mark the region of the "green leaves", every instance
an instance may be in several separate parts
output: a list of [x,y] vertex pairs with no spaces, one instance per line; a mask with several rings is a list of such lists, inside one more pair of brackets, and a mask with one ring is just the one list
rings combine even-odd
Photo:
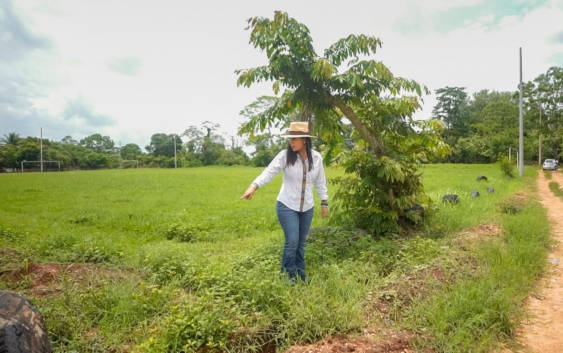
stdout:
[[[284,101],[268,108],[247,122],[240,132],[250,133],[273,125],[276,119],[281,121],[293,112],[300,111],[302,121],[313,121],[317,127],[333,126],[331,120],[339,121],[343,114],[350,120],[362,139],[366,141],[374,153],[379,154],[382,149],[366,125],[370,122],[356,116],[350,104],[357,104],[382,95],[399,96],[404,93],[413,93],[418,96],[429,92],[427,88],[411,80],[395,77],[383,63],[371,60],[360,60],[360,56],[374,54],[381,42],[377,37],[362,35],[351,35],[340,40],[325,50],[324,57],[316,56],[308,28],[291,18],[285,13],[277,11],[272,20],[259,17],[249,19],[248,23],[251,30],[250,43],[266,52],[269,65],[251,69],[234,71],[239,75],[237,85],[248,87],[256,82],[274,81],[272,88],[276,95],[283,92],[283,87],[292,93],[290,99],[284,95]],[[416,99],[402,100],[401,115],[410,115],[421,106]],[[349,70],[339,73],[338,68],[345,60],[349,60]],[[316,132],[324,135],[335,134],[334,130],[321,130],[316,127]],[[405,107],[410,103],[410,108]]]
[[18,133],[13,132],[12,133],[4,134],[2,138],[0,138],[0,147],[3,147],[7,145],[18,146],[19,142],[20,142],[21,138]]
[[401,220],[408,214],[407,210],[416,204],[423,204],[427,201],[423,191],[421,174],[418,170],[422,163],[426,163],[429,159],[451,153],[451,149],[442,139],[443,124],[439,121],[412,121],[407,114],[417,102],[417,97],[407,97],[383,99],[373,97],[367,103],[354,106],[356,111],[366,122],[372,134],[377,136],[378,142],[385,148],[384,155],[378,158],[368,151],[360,144],[353,149],[341,151],[336,158],[337,163],[345,170],[346,176],[333,182],[340,186],[334,204],[338,211],[337,222],[363,228],[378,234],[396,233],[400,231]]
[[271,80],[278,78],[279,75],[275,75],[269,68],[271,67],[265,66],[255,68],[246,70],[236,70],[235,73],[240,75],[237,81],[237,87],[242,85],[246,87],[250,87],[252,83]]
[[[424,126],[418,134],[411,116],[420,106],[420,96],[430,93],[428,88],[408,79],[397,77],[381,62],[370,60],[360,60],[361,56],[374,55],[381,42],[377,37],[362,35],[351,35],[337,42],[324,51],[324,57],[319,57],[315,54],[307,27],[297,22],[284,13],[276,12],[273,20],[254,18],[248,21],[252,31],[250,41],[254,46],[266,52],[269,62],[268,66],[236,72],[239,76],[238,85],[249,86],[253,83],[272,79],[274,93],[280,93],[283,86],[287,89],[279,100],[252,115],[247,123],[241,127],[240,133],[249,133],[252,138],[255,131],[261,131],[287,119],[289,115],[299,113],[301,121],[314,122],[316,131],[324,141],[325,155],[343,167],[348,175],[336,182],[342,187],[337,194],[337,206],[343,211],[341,215],[352,223],[378,233],[397,232],[399,228],[398,218],[418,200],[422,198],[422,183],[417,168],[431,156],[449,152],[433,125]],[[342,120],[343,114],[352,124],[354,129],[344,137],[345,125]],[[337,71],[344,62],[348,62],[348,69],[342,72]]]
[[261,132],[270,127],[278,127],[279,121],[284,121],[284,117],[290,114],[294,109],[291,102],[294,100],[294,91],[287,91],[279,98],[272,97],[268,104],[263,106],[263,110],[258,112],[253,111],[251,115],[248,115],[249,119],[246,123],[242,124],[239,130],[239,134],[249,134],[251,139],[254,137],[255,132],[259,131]]
[[249,42],[255,47],[265,51],[269,59],[282,54],[290,53],[294,56],[303,58],[316,56],[313,48],[309,30],[306,26],[289,17],[287,13],[276,11],[273,22],[266,18],[258,17],[252,18],[248,20],[249,28],[252,29]]
[[381,47],[382,43],[380,39],[372,36],[360,35],[359,36],[351,35],[346,38],[341,39],[324,51],[324,55],[327,59],[334,63],[334,65],[339,66],[346,60],[350,58],[357,58],[359,54],[367,55],[371,54],[375,54],[378,46]]
[[326,59],[322,58],[316,61],[313,65],[311,72],[311,78],[315,81],[319,81],[323,79],[330,79],[333,75],[337,73],[337,68],[333,66],[331,62]]

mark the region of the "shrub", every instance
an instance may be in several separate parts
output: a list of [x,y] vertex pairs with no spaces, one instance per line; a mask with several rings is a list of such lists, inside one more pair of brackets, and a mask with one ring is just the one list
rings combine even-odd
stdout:
[[194,242],[198,241],[201,237],[199,233],[194,229],[190,226],[176,223],[170,223],[166,228],[164,232],[166,236],[166,238],[170,240],[175,239],[181,242]]
[[510,198],[503,201],[499,204],[501,212],[507,214],[516,214],[521,212],[523,208],[523,201],[520,200],[514,197]]
[[100,244],[97,244],[91,240],[87,240],[89,241],[81,242],[76,244],[72,247],[72,251],[70,257],[70,261],[75,262],[91,263],[95,264],[106,263],[114,263],[123,254],[116,249],[107,247]]
[[[370,105],[359,110],[360,113],[369,115],[373,127],[385,148],[385,155],[378,156],[367,150],[360,140],[353,150],[342,151],[334,161],[343,168],[347,176],[331,181],[340,187],[334,198],[335,222],[352,225],[379,235],[400,233],[399,217],[405,210],[413,208],[417,204],[423,206],[429,203],[429,199],[424,193],[420,166],[434,156],[444,156],[452,150],[440,139],[443,126],[439,121],[411,122],[395,118],[403,114],[396,111],[397,105],[390,105],[385,108],[390,110],[372,114]],[[422,219],[412,216],[411,220],[414,224]],[[416,132],[414,126],[421,131]]]
[[234,319],[238,316],[236,307],[230,307],[226,303],[214,300],[208,296],[192,302],[186,299],[175,307],[174,313],[165,319],[160,325],[156,337],[152,336],[138,348],[143,352],[187,352],[199,350],[208,351],[215,351],[224,350],[231,334],[235,333],[237,328],[241,323]]
[[343,178],[338,178],[332,181],[340,187],[335,196],[335,207],[336,215],[333,219],[336,223],[347,224],[367,230],[375,234],[397,234],[401,228],[398,222],[402,210],[410,208],[424,199],[421,173],[417,169],[417,164],[409,161],[387,158],[378,158],[369,152],[358,150],[352,150],[341,154],[339,158],[340,163],[345,169],[347,176]]
[[176,279],[177,280],[183,278],[188,273],[193,274],[195,270],[195,266],[188,262],[183,258],[177,256],[173,256],[169,254],[155,253],[148,253],[142,260],[143,268],[152,276],[152,280],[160,284],[164,284]]
[[367,264],[375,265],[378,272],[385,273],[390,271],[395,261],[398,250],[397,242],[393,240],[382,238],[377,240],[369,234],[362,234],[358,231],[354,231],[343,229],[339,227],[324,227],[313,229],[308,239],[309,244],[307,252],[308,262],[321,266],[328,264],[337,264],[347,260],[357,260]]
[[504,156],[497,161],[502,173],[505,177],[508,177],[513,178],[515,174],[515,167],[514,163],[512,163],[508,157]]

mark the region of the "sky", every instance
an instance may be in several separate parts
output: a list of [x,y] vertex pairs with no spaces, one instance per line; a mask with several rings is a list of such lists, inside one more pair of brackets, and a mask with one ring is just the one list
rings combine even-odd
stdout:
[[[118,144],[135,143],[144,148],[154,133],[181,134],[190,126],[200,126],[206,120],[220,125],[219,131],[229,142],[245,119],[238,113],[261,95],[274,95],[271,82],[256,84],[249,88],[237,87],[235,70],[267,65],[266,54],[250,45],[246,19],[257,16],[272,18],[276,10],[284,11],[310,29],[316,51],[319,55],[334,42],[351,34],[373,35],[381,39],[384,45],[371,59],[383,62],[397,76],[413,79],[434,91],[447,86],[465,87],[469,94],[482,90],[517,91],[519,79],[519,47],[523,49],[523,81],[530,81],[553,66],[563,66],[563,0],[392,0],[348,0],[342,3],[316,0],[238,0],[181,1],[177,0],[0,0],[0,136],[14,131],[22,137],[39,135],[42,127],[44,138],[59,141],[68,134],[77,140],[96,133],[109,136]],[[433,93],[424,97],[423,109],[414,114],[416,119],[429,119],[436,100]]]

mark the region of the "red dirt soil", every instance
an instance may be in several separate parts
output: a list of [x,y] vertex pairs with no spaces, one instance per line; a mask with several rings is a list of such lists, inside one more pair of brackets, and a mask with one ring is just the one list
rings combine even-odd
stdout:
[[372,330],[365,330],[361,338],[334,337],[328,337],[321,341],[311,345],[301,346],[295,346],[288,350],[289,353],[326,353],[339,352],[392,353],[405,352],[403,353],[415,352],[409,342],[416,336],[412,333],[406,332],[397,332],[392,330],[378,329]]
[[43,297],[57,295],[62,289],[62,281],[64,277],[75,283],[84,283],[94,276],[99,277],[120,277],[119,273],[100,265],[84,264],[69,264],[49,263],[35,264],[31,263],[26,267],[5,275],[2,278],[9,283],[26,283],[33,296],[38,297]]

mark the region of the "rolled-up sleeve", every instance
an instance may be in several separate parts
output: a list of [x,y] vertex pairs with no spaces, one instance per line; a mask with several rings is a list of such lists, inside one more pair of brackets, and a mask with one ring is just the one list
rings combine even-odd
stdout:
[[318,195],[321,200],[328,200],[328,192],[326,179],[325,174],[324,165],[323,167],[322,156],[319,160],[318,164],[319,172],[316,179],[315,184],[317,192]]
[[272,179],[282,170],[285,163],[285,157],[286,151],[282,151],[277,155],[257,178],[252,182],[257,184],[259,188],[271,182]]

